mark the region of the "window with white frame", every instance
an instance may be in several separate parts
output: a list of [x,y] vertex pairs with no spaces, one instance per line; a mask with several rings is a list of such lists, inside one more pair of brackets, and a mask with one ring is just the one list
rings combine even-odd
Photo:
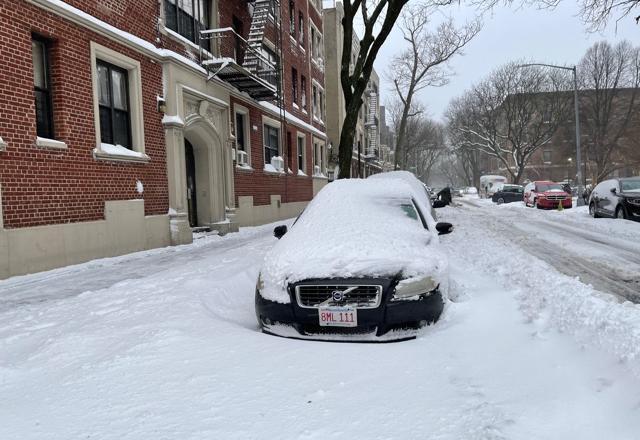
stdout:
[[311,59],[319,64],[322,64],[323,54],[323,38],[320,32],[311,20],[309,20],[310,26],[310,33]]
[[299,45],[301,45],[304,49],[305,45],[305,33],[304,16],[302,11],[299,11],[298,18],[298,39]]
[[298,171],[304,173],[306,170],[306,165],[305,161],[306,157],[306,138],[304,134],[298,133],[297,138],[297,151],[298,167]]
[[235,120],[235,126],[236,148],[239,151],[244,151],[246,154],[246,165],[250,165],[251,161],[251,147],[249,125],[249,111],[244,107],[234,104]]
[[307,109],[307,89],[306,78],[303,74],[301,77],[301,105],[303,110],[306,111]]
[[324,122],[324,106],[325,102],[324,91],[314,80],[312,87],[312,114],[314,119],[320,122]]
[[127,160],[149,160],[144,153],[144,126],[142,92],[141,70],[139,62],[115,51],[91,42],[91,63],[93,82],[95,128],[97,146],[96,151],[96,157],[121,154],[108,145],[123,147],[142,154],[136,155],[127,154]]
[[209,20],[211,5],[211,0],[165,0],[164,6],[165,22],[166,27],[176,32],[188,40],[194,43],[198,43],[200,38],[200,31],[205,30],[209,28]]
[[325,163],[325,147],[324,142],[314,138],[313,143],[313,163],[314,167],[313,174],[316,176],[320,176],[324,175]]
[[265,123],[263,125],[263,131],[264,153],[265,164],[271,164],[271,158],[279,156],[280,134],[280,128],[276,126]]

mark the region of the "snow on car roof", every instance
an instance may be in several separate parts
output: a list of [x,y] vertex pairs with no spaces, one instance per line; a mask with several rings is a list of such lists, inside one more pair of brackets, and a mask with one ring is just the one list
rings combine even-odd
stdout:
[[264,298],[286,304],[290,300],[287,290],[287,284],[307,279],[324,278],[386,277],[400,274],[405,278],[431,275],[439,281],[447,266],[446,257],[441,251],[437,237],[425,229],[411,202],[416,197],[410,185],[399,179],[349,179],[335,181],[324,187],[309,204],[299,219],[266,256],[261,273],[263,284],[261,293]]

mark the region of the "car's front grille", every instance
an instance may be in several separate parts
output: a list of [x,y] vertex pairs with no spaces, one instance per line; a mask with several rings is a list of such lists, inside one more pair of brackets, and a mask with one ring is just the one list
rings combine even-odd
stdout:
[[544,196],[545,199],[553,201],[563,201],[567,198],[566,197],[565,195],[548,195]]
[[[333,305],[347,305],[362,309],[375,308],[380,305],[382,294],[382,286],[378,285],[349,285],[344,284],[340,285],[298,285],[295,289],[296,299],[299,306],[305,308],[317,308],[320,304],[325,303]],[[341,300],[334,300],[334,292],[345,292],[337,297],[343,296]]]
[[640,198],[634,198],[632,199],[628,199],[628,202],[631,204],[636,205],[640,205]]

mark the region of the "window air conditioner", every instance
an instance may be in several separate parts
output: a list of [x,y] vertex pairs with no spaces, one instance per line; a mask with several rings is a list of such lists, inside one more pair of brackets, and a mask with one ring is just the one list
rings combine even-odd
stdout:
[[247,164],[247,154],[246,152],[241,150],[237,150],[236,153],[236,161],[237,165],[246,166]]
[[276,170],[281,171],[284,169],[284,160],[281,158],[283,157],[276,156],[271,159],[271,164]]

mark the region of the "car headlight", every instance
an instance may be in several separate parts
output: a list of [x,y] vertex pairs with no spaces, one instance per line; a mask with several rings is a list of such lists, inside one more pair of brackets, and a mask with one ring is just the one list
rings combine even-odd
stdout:
[[414,278],[402,280],[397,284],[392,300],[403,300],[416,299],[421,296],[427,296],[433,293],[438,288],[438,284],[432,277],[423,277],[425,278],[414,279]]

